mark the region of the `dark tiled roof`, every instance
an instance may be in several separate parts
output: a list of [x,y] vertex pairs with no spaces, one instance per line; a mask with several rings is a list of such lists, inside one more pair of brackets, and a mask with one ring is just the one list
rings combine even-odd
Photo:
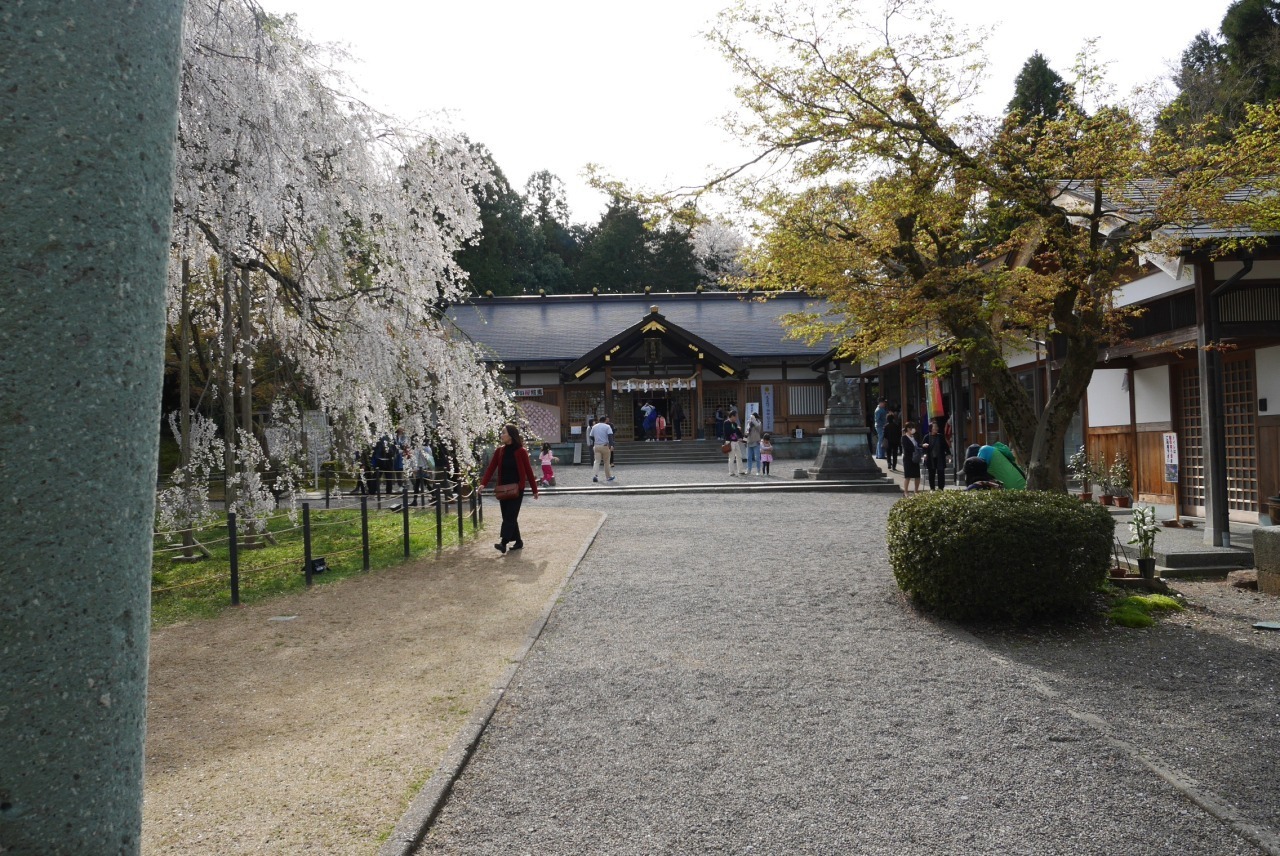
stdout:
[[654,304],[666,318],[733,355],[740,357],[790,357],[815,359],[830,349],[832,342],[825,340],[811,346],[800,340],[788,339],[780,319],[785,314],[803,311],[821,311],[826,305],[804,294],[789,293],[763,300],[736,293],[704,293],[599,295],[556,295],[544,297],[509,297],[485,298],[448,308],[449,318],[469,337],[492,351],[500,361],[573,361],[644,318]]

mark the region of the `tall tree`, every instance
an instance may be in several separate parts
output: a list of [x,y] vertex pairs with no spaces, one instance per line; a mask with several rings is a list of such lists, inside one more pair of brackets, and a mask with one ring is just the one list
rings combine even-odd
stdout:
[[1217,37],[1204,30],[1195,36],[1183,53],[1174,80],[1179,95],[1162,112],[1161,123],[1169,130],[1187,129],[1207,120],[1219,122],[1216,139],[1221,141],[1244,119],[1246,105],[1270,103],[1280,97],[1280,0],[1235,0],[1224,14]]
[[[946,362],[963,359],[1000,412],[1011,443],[1027,466],[1032,487],[1062,489],[1063,439],[1088,385],[1100,345],[1119,332],[1112,297],[1134,262],[1136,250],[1187,223],[1227,189],[1241,187],[1241,172],[1274,173],[1276,148],[1259,139],[1246,157],[1222,147],[1197,151],[1198,169],[1169,140],[1149,134],[1127,111],[1101,103],[1087,113],[1075,104],[1032,129],[974,116],[965,109],[982,69],[983,46],[921,0],[897,0],[885,16],[834,4],[829,8],[739,5],[723,14],[711,37],[745,80],[740,96],[748,115],[736,128],[763,150],[758,160],[772,166],[779,179],[745,187],[768,226],[753,259],[757,284],[775,288],[805,288],[828,299],[831,315],[803,319],[796,330],[809,336],[836,335],[846,356],[867,357],[929,336],[944,343]],[[1038,411],[1007,365],[1005,354],[1050,329],[1066,345],[1058,377],[1046,405]],[[1018,227],[997,247],[974,226],[994,200],[1015,208]],[[1097,80],[1085,65],[1075,93],[1092,92]],[[1026,265],[1002,264],[1014,256]]]
[[650,272],[649,235],[641,212],[638,205],[615,196],[602,216],[600,221],[589,233],[584,245],[577,273],[579,286],[586,289],[598,289],[602,292],[637,292],[643,290]]
[[1015,80],[1015,93],[1007,107],[1008,113],[1017,115],[1019,122],[1025,122],[1034,118],[1049,119],[1059,118],[1063,102],[1069,97],[1065,80],[1051,68],[1047,59],[1037,50],[1025,63]]
[[530,289],[532,267],[542,256],[542,238],[531,217],[525,213],[525,200],[514,190],[488,150],[483,145],[473,144],[472,148],[486,168],[491,179],[479,183],[473,189],[480,215],[481,228],[479,233],[456,254],[458,265],[468,273],[472,292],[482,295],[491,292],[496,295],[520,294]]

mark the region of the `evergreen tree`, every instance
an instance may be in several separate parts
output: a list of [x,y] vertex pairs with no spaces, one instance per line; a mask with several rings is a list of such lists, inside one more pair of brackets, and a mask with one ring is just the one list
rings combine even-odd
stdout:
[[1209,119],[1218,121],[1217,141],[1224,139],[1244,118],[1246,105],[1270,103],[1280,97],[1280,0],[1236,0],[1228,9],[1221,22],[1219,37],[1202,30],[1182,53],[1179,69],[1173,77],[1180,93],[1162,113],[1161,124],[1167,129],[1192,126]]
[[648,232],[638,207],[631,202],[615,196],[597,226],[590,230],[583,248],[577,271],[578,285],[585,290],[597,288],[602,292],[642,292],[650,271],[648,247]]
[[1070,95],[1065,80],[1050,67],[1047,59],[1037,50],[1025,63],[1015,80],[1015,93],[1007,107],[1007,112],[1018,117],[1019,124],[1023,124],[1034,118],[1054,119],[1059,117],[1062,105]]
[[532,268],[542,255],[542,241],[530,218],[525,215],[524,199],[513,189],[485,146],[473,143],[471,148],[480,158],[492,176],[492,182],[472,188],[479,207],[482,233],[455,255],[458,265],[468,273],[473,292],[482,295],[490,291],[496,295],[518,294],[536,288]]

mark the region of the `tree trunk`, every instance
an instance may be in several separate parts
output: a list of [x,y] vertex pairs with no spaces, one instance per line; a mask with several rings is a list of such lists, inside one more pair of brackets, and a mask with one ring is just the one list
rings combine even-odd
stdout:
[[230,511],[236,499],[234,481],[236,465],[235,453],[237,444],[234,384],[234,352],[235,348],[232,281],[234,276],[234,269],[225,253],[220,259],[222,282],[222,368],[220,380],[220,390],[222,398],[224,445],[224,510]]

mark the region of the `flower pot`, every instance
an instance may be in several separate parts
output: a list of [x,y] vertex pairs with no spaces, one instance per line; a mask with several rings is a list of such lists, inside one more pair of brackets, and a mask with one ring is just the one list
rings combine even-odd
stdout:
[[1112,506],[1114,502],[1115,498],[1113,495],[1103,494],[1100,498],[1100,503],[1106,506]]
[[1092,492],[1082,492],[1079,496],[1080,501],[1085,502],[1091,502],[1093,498]]
[[1121,508],[1130,508],[1132,501],[1131,497],[1125,496],[1115,496],[1115,506]]
[[1151,580],[1155,578],[1155,561],[1154,557],[1140,558],[1137,559],[1139,571],[1143,579]]

